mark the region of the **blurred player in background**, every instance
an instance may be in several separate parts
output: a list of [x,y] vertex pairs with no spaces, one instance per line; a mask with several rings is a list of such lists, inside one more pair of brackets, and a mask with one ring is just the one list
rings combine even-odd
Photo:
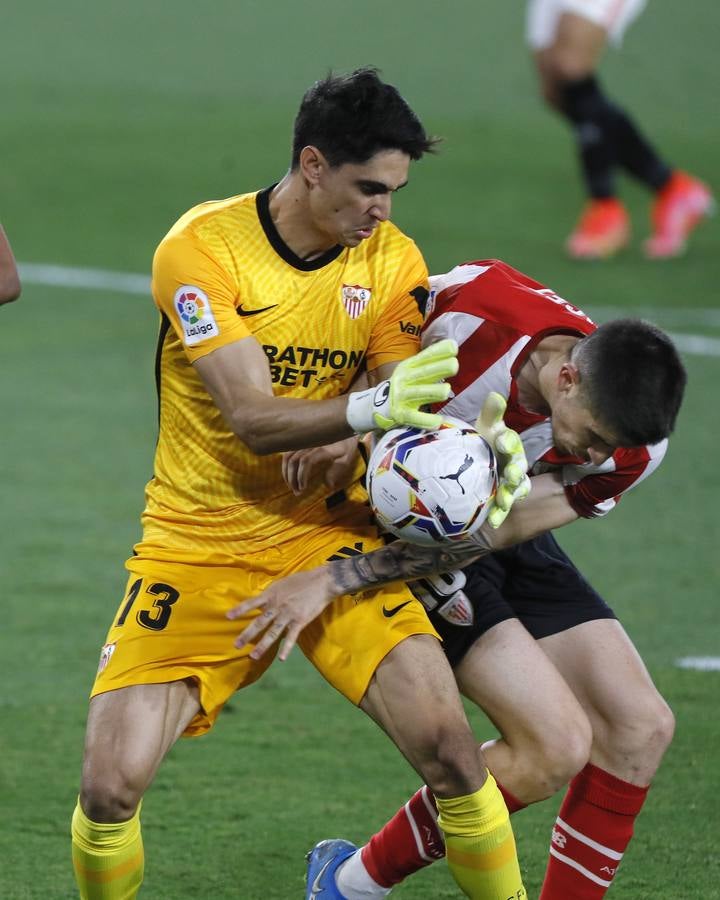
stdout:
[[[295,607],[293,632],[341,591],[360,590],[398,578],[410,580],[457,564],[458,571],[413,583],[443,641],[462,693],[487,712],[503,737],[483,745],[483,752],[512,813],[553,794],[570,781],[553,833],[541,900],[596,900],[606,893],[628,844],[652,778],[673,735],[673,716],[615,615],[560,548],[549,530],[574,521],[607,515],[625,493],[649,475],[663,458],[685,388],[685,370],[670,339],[651,324],[629,318],[596,327],[581,311],[551,291],[502,262],[492,260],[457,267],[447,275],[431,279],[435,295],[423,333],[423,345],[451,337],[459,343],[459,372],[451,381],[453,395],[441,411],[473,422],[490,391],[507,399],[506,422],[520,433],[533,476],[530,498],[515,506],[496,534],[486,527],[465,545],[412,546],[400,540],[368,556],[330,563],[323,570],[294,575],[243,606],[252,607]],[[396,883],[445,854],[431,790],[424,786],[360,851],[347,841],[323,841],[311,853],[309,875],[330,859],[337,872],[334,898],[346,900],[385,896]],[[472,558],[484,540],[486,550],[515,546],[480,559],[461,571],[463,553]],[[292,487],[306,488],[314,472],[307,466]]]
[[0,304],[8,303],[18,298],[21,292],[21,285],[15,261],[9,241],[1,225],[0,228]]
[[[356,477],[331,496],[323,484],[298,502],[283,481],[280,452],[327,442],[402,422],[431,426],[439,417],[417,411],[419,406],[446,398],[450,389],[439,381],[457,370],[455,343],[441,342],[419,354],[420,304],[427,296],[427,270],[416,245],[389,222],[392,195],[407,183],[409,166],[435,144],[395,88],[382,82],[373,68],[317,82],[304,96],[295,124],[291,168],[279,183],[260,191],[197,206],[180,219],[160,244],[153,263],[153,296],[162,316],[155,368],[160,406],[154,477],[147,486],[142,537],[129,561],[127,589],[103,647],[89,711],[80,797],[72,821],[73,862],[81,898],[134,898],[142,882],[144,859],[139,817],[141,800],[165,754],[181,734],[198,735],[210,729],[229,696],[260,677],[273,657],[258,659],[233,646],[238,627],[225,616],[239,597],[252,595],[286,573],[382,543],[367,514],[366,497]],[[303,634],[302,650],[332,685],[376,720],[436,792],[449,854],[460,854],[452,872],[469,896],[497,900],[524,895],[509,817],[501,796],[480,758],[449,666],[423,607],[401,583],[359,603],[347,596]],[[421,698],[412,688],[426,672],[433,672],[432,685]],[[363,367],[369,388],[351,391]],[[267,613],[268,633],[280,632]]]
[[606,95],[596,73],[607,42],[619,44],[628,25],[643,9],[646,0],[529,0],[527,10],[527,40],[533,52],[542,92],[547,103],[569,122],[574,132],[582,171],[589,200],[566,246],[568,253],[575,258],[602,258],[610,256],[627,245],[630,239],[630,223],[627,211],[616,195],[616,173],[619,168],[646,185],[655,195],[651,212],[652,234],[643,246],[648,258],[675,257],[684,251],[687,237],[700,220],[711,212],[713,203],[710,191],[703,182],[676,168],[661,157],[627,112]]

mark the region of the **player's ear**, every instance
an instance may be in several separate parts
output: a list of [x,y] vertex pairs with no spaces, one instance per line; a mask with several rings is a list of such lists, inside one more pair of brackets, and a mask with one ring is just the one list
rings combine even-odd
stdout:
[[299,157],[299,166],[306,183],[310,186],[316,185],[319,181],[323,172],[328,166],[327,160],[319,149],[312,145],[307,145],[301,151]]
[[559,370],[557,378],[558,382],[557,385],[560,393],[564,393],[569,391],[575,387],[579,386],[581,379],[579,370],[572,362],[564,362]]

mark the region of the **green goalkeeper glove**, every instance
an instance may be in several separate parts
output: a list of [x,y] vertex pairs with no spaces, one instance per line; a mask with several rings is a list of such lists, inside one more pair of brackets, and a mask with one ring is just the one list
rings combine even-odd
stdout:
[[442,420],[442,416],[419,411],[421,406],[447,400],[451,387],[443,380],[456,374],[458,367],[457,358],[458,346],[454,340],[447,339],[432,344],[413,356],[402,361],[395,369],[389,379],[370,389],[349,394],[345,418],[356,433],[361,434],[375,430],[387,430],[400,425],[429,429],[438,427]]
[[498,528],[505,519],[515,501],[524,499],[530,493],[530,480],[527,475],[528,464],[520,437],[515,431],[507,427],[503,419],[507,404],[504,398],[496,392],[490,392],[486,398],[482,410],[475,423],[475,428],[491,446],[498,462],[499,470],[498,486],[487,519],[492,528]]

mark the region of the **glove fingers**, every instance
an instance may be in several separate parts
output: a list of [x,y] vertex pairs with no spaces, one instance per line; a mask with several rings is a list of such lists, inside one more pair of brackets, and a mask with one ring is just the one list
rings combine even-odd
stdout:
[[407,387],[402,393],[402,397],[394,408],[399,412],[402,412],[410,405],[416,406],[428,403],[440,402],[447,399],[450,393],[450,387],[447,383],[439,382],[435,382],[427,385],[415,385]]
[[404,386],[409,384],[426,383],[437,381],[454,376],[458,370],[458,363],[456,357],[449,357],[427,362],[423,364],[403,373],[402,377],[394,380],[395,384]]
[[476,421],[475,426],[478,431],[485,436],[495,430],[497,425],[502,423],[507,404],[504,398],[498,392],[490,392],[485,399],[481,412]]
[[446,339],[432,344],[418,352],[415,356],[411,357],[400,364],[403,368],[412,369],[425,366],[426,362],[444,358],[453,358],[457,356],[458,348],[457,342],[451,339]]
[[426,413],[409,409],[403,417],[408,426],[424,429],[435,429],[439,427],[443,420],[441,415]]
[[493,504],[487,517],[487,522],[493,529],[497,529],[504,521],[508,514],[508,511],[501,508]]
[[497,435],[495,442],[495,447],[496,451],[509,457],[515,461],[524,456],[524,452],[522,442],[518,434],[510,429],[506,428]]
[[508,485],[512,490],[516,490],[524,481],[526,477],[526,468],[525,461],[519,461],[513,460],[505,466],[502,472],[502,482]]
[[499,482],[495,497],[495,503],[503,509],[509,510],[514,502],[525,499],[530,492],[531,486],[529,477],[524,474],[519,481],[515,483],[508,482],[504,477]]
[[514,491],[515,501],[519,501],[524,499],[531,493],[531,480],[526,474],[521,483]]

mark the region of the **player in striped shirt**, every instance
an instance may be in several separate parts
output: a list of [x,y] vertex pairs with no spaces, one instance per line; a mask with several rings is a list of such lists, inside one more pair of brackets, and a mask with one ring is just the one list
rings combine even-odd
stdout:
[[[457,565],[456,571],[414,583],[440,635],[463,693],[479,705],[495,723],[503,737],[482,746],[511,813],[547,797],[571,782],[553,832],[542,900],[596,899],[606,892],[629,841],[651,779],[673,735],[673,716],[615,615],[564,554],[549,530],[582,518],[601,517],[660,464],[682,399],[686,373],[670,340],[653,325],[627,318],[598,327],[581,311],[550,290],[502,262],[491,260],[461,266],[435,280],[422,336],[425,345],[450,336],[459,343],[459,373],[451,380],[453,395],[442,410],[473,422],[490,391],[507,398],[506,424],[521,434],[532,476],[533,491],[494,534],[483,525],[484,549],[507,548],[460,568],[479,548],[416,547],[399,541],[367,557],[336,563],[310,573],[306,597],[293,585],[297,599],[323,603],[333,594],[397,578],[410,580]],[[337,898],[382,897],[401,879],[444,854],[430,792],[424,787],[359,852],[347,842],[323,842],[314,853],[340,859]],[[255,602],[274,604],[276,595],[268,592]]]

